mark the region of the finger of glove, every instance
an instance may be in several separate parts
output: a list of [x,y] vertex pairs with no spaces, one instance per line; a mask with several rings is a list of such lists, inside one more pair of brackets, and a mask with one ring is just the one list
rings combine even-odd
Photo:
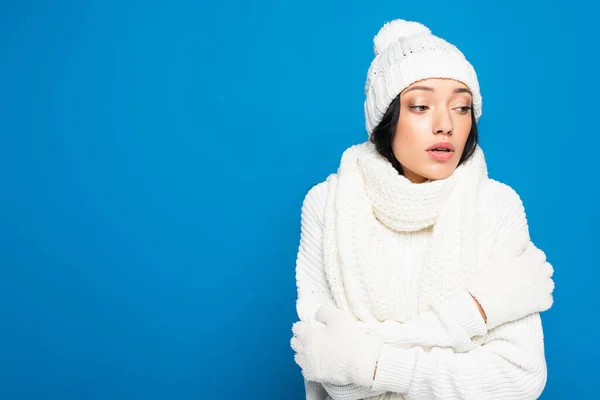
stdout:
[[547,310],[553,305],[553,298],[554,282],[551,278],[547,278],[528,288],[525,297],[521,300],[526,304],[528,304],[532,307],[531,312],[542,312]]
[[540,296],[540,298],[538,302],[538,307],[537,311],[540,312],[544,312],[548,310],[552,307],[553,303],[553,295],[551,291],[546,291],[546,295],[542,296]]
[[553,276],[554,272],[553,266],[548,262],[546,261],[542,263],[542,264],[540,267],[540,274],[544,276],[545,277],[551,278]]
[[553,279],[549,278],[547,278],[540,282],[537,289],[541,293],[548,294],[546,295],[551,295],[553,292],[555,288],[555,283]]
[[543,312],[548,310],[552,307],[554,300],[553,301],[553,296],[552,294],[547,297],[546,301],[541,304],[541,311]]
[[315,368],[306,357],[301,354],[296,354],[294,357],[296,364],[301,368],[303,377],[308,381],[319,381],[318,373],[315,370]]
[[531,241],[525,250],[525,252],[519,257],[523,259],[528,259],[542,263],[546,261],[546,255],[544,251],[535,246],[536,245],[532,242]]
[[298,353],[297,352],[294,356],[294,359],[297,365],[303,370],[303,374],[304,374],[304,370],[306,367],[306,362],[305,358],[302,354]]
[[522,255],[518,257],[512,265],[513,268],[521,269],[525,269],[533,275],[546,277],[551,275],[552,270],[551,266],[547,263],[545,253],[541,250],[534,247]]
[[290,345],[293,350],[297,353],[301,351],[302,346],[300,341],[297,337],[293,336],[290,341]]
[[547,262],[545,262],[544,265],[546,269],[546,272],[547,276],[552,277],[554,274],[554,269],[551,263]]
[[305,322],[301,321],[297,321],[299,322],[294,323],[292,327],[292,331],[294,336],[298,338],[299,338],[303,337],[306,331],[307,326]]
[[512,234],[498,247],[493,252],[490,257],[490,262],[495,263],[502,263],[507,262],[517,257],[523,253],[529,242],[529,234],[523,231],[519,231]]
[[334,325],[347,324],[355,322],[357,321],[348,314],[338,309],[335,305],[331,303],[327,303],[319,308],[315,316],[316,320],[324,324],[329,325],[336,324]]
[[551,293],[553,289],[553,282],[551,278],[552,274],[552,268],[550,264],[546,262],[540,263],[534,262],[536,263],[527,263],[523,265],[518,265],[513,268],[506,271],[508,273],[513,277],[509,279],[512,286],[516,291],[516,293],[521,293],[530,292],[535,295],[537,293]]
[[327,303],[320,306],[317,311],[315,315],[315,319],[319,322],[324,323],[322,324],[327,324],[331,322],[331,320],[335,319],[335,315],[337,311],[337,309],[333,303]]

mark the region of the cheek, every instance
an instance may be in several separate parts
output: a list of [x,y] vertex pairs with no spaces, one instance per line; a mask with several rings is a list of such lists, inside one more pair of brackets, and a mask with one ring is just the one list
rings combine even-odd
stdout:
[[394,139],[394,144],[401,143],[405,145],[416,144],[422,142],[427,136],[431,132],[430,119],[421,117],[419,118],[407,113],[403,114],[401,112],[396,131],[396,135]]
[[465,120],[461,121],[456,124],[455,129],[456,140],[461,142],[464,144],[467,140],[471,130],[472,125],[472,121],[465,118]]
[[396,129],[396,136],[403,141],[411,141],[423,136],[430,131],[431,124],[429,118],[424,118],[423,116],[417,117],[407,112],[403,113],[400,109],[400,116],[398,119],[398,125]]

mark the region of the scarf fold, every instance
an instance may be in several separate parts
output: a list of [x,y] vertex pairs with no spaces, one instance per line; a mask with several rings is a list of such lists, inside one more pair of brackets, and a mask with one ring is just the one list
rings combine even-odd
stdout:
[[393,253],[398,250],[383,245],[386,235],[417,231],[433,226],[431,240],[425,256],[425,266],[417,270],[418,312],[429,310],[431,305],[446,298],[461,287],[475,266],[477,250],[476,231],[476,215],[477,194],[482,181],[487,179],[487,168],[483,152],[479,146],[468,160],[462,164],[446,179],[415,184],[397,172],[389,162],[375,150],[375,145],[368,141],[348,148],[343,154],[337,175],[330,175],[324,223],[324,257],[325,273],[337,305],[366,322],[389,319],[391,305],[386,303],[381,282],[389,268],[400,268]]

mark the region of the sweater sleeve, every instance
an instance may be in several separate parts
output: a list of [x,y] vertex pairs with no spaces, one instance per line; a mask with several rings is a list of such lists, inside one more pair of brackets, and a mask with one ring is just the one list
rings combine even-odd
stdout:
[[479,344],[473,338],[482,338],[487,332],[486,325],[471,295],[466,290],[461,290],[441,303],[433,305],[431,311],[421,313],[416,317],[404,323],[391,320],[384,321],[377,329],[377,333],[383,338],[385,343],[394,347],[407,348],[417,346],[427,349],[433,347],[445,347],[450,348],[457,352],[466,352],[471,350]]
[[328,302],[335,302],[328,286],[323,265],[322,239],[323,235],[323,216],[327,192],[327,180],[314,186],[309,190],[302,203],[300,241],[296,262],[296,277],[297,295],[296,308],[299,319],[306,322],[314,322],[316,312],[321,305]]
[[[327,181],[318,184],[309,190],[302,204],[300,242],[296,263],[296,284],[298,294],[296,304],[298,317],[305,322],[315,322],[315,314],[319,307],[326,302],[335,302],[328,286],[323,266],[322,234],[323,230],[323,215],[326,203],[327,189]],[[367,387],[355,385],[336,385],[328,383],[311,382],[304,379],[307,400],[323,400],[331,398],[335,400],[358,400],[385,393],[385,391],[374,391]]]
[[544,354],[542,328],[540,315],[536,313],[517,321],[504,324],[490,331],[484,344],[466,353],[455,353],[452,349],[436,347],[427,352],[421,347],[406,349],[385,345],[379,358],[373,390],[384,390],[405,394],[407,399],[448,399],[452,398],[473,399],[512,399],[516,400],[537,399],[545,387],[547,372]]
[[[391,391],[404,394],[409,399],[444,399],[453,398],[476,399],[537,399],[544,389],[547,378],[547,368],[545,358],[543,333],[540,313],[535,313],[519,320],[506,323],[489,331],[482,345],[464,353],[456,353],[453,349],[436,347],[428,351],[419,346],[407,349],[385,345],[379,359],[373,389]],[[495,209],[498,214],[494,219],[500,222],[490,226],[495,245],[501,245],[512,232],[528,229],[525,211],[521,200],[514,190],[507,186],[496,182],[498,189],[496,199],[502,206]]]
[[324,388],[322,384],[318,382],[314,382],[304,379],[305,390],[306,398],[308,400],[330,400],[327,392]]

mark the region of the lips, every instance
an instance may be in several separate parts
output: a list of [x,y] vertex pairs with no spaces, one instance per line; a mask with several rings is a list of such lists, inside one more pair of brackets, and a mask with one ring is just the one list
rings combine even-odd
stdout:
[[454,146],[449,142],[439,142],[434,144],[427,148],[427,151],[431,151],[450,152],[454,152]]

